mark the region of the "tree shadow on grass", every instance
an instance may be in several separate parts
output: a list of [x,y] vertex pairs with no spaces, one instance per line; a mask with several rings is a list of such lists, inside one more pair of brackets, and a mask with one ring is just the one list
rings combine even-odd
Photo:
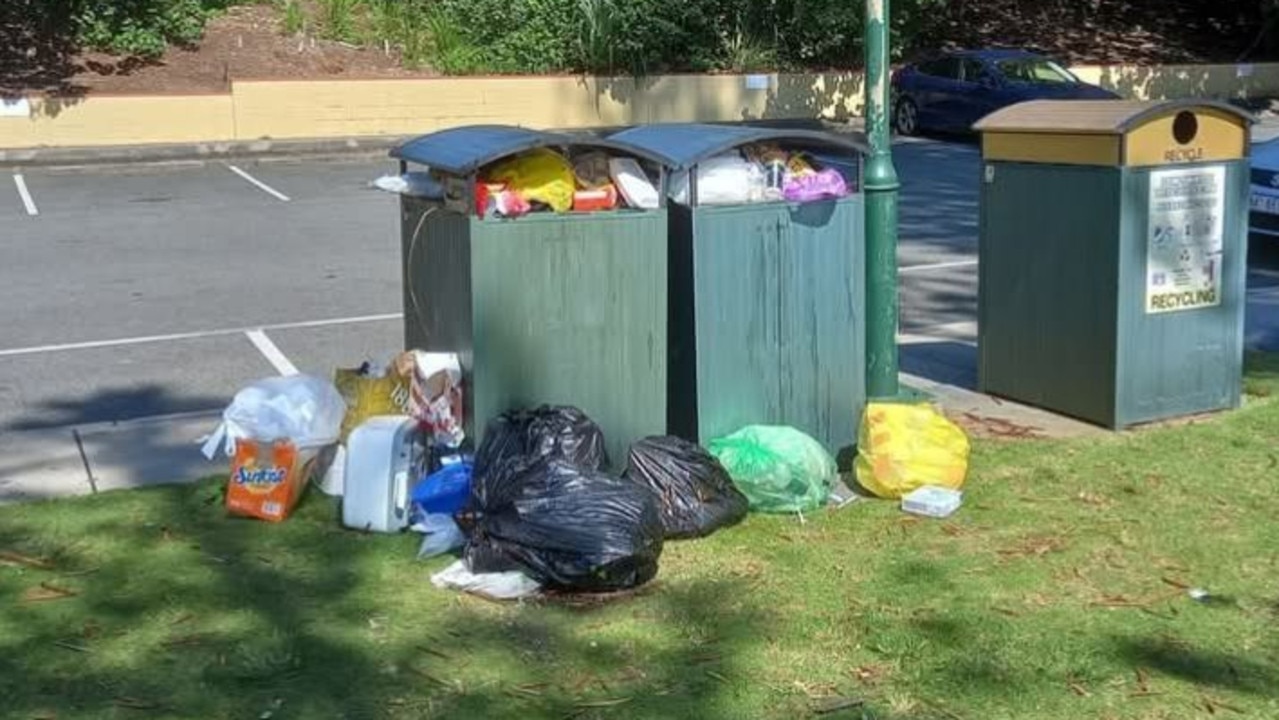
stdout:
[[1199,685],[1246,693],[1269,699],[1279,698],[1279,678],[1273,665],[1267,665],[1235,655],[1195,648],[1187,643],[1164,637],[1129,637],[1115,639],[1116,649],[1120,657],[1135,666],[1144,667]]
[[0,716],[110,717],[140,711],[167,717],[434,717],[605,717],[624,707],[626,717],[735,719],[734,697],[753,688],[738,660],[767,638],[772,617],[752,604],[744,580],[658,582],[639,593],[591,609],[548,603],[499,605],[430,588],[428,565],[414,560],[416,537],[356,534],[337,526],[333,502],[312,492],[289,521],[277,525],[225,518],[218,481],[190,486],[98,495],[78,501],[29,506],[24,514],[9,513],[0,531],[0,549],[36,559],[42,566],[0,567]]

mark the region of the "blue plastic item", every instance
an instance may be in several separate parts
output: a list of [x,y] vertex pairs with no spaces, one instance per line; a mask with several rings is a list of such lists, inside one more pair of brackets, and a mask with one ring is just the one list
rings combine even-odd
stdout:
[[442,514],[451,515],[461,510],[469,497],[473,464],[469,460],[444,466],[439,470],[426,476],[412,489],[411,500],[428,514]]

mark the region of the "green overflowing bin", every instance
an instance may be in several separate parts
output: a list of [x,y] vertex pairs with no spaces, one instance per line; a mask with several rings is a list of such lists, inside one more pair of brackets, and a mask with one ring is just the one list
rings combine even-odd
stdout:
[[[669,209],[669,431],[691,440],[709,441],[750,424],[790,425],[810,435],[835,453],[854,444],[865,398],[863,201],[859,189],[863,147],[847,138],[812,131],[691,124],[670,124],[635,127],[609,137],[661,156],[673,173],[689,173],[687,202],[673,202]],[[825,166],[840,169],[854,193],[846,197],[799,204],[779,201],[710,206],[698,202],[698,165],[712,158],[755,144],[771,144],[817,157]]]
[[478,441],[486,423],[500,412],[547,403],[577,405],[603,428],[612,459],[621,459],[634,439],[665,432],[666,419],[667,253],[665,208],[584,213],[535,213],[508,219],[483,217],[472,211],[479,173],[493,163],[532,149],[599,150],[612,156],[633,158],[653,168],[660,188],[661,166],[643,151],[598,138],[570,136],[505,126],[479,126],[445,130],[405,142],[391,152],[404,170],[423,166],[441,183],[443,199],[401,196],[405,342],[409,348],[460,353],[465,377],[467,433]]
[[1249,116],[1228,105],[1210,102],[1032,101],[998,111],[978,123],[982,144],[979,292],[979,386],[984,391],[1113,428],[1239,406],[1241,392],[1249,169]]

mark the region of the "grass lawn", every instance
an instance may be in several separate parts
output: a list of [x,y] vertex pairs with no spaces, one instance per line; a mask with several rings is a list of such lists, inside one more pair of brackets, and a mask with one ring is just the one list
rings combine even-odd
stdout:
[[[963,510],[950,521],[912,520],[890,503],[869,501],[808,518],[755,516],[706,540],[667,544],[658,579],[641,592],[603,604],[498,604],[435,589],[427,577],[450,560],[416,561],[417,537],[358,535],[339,528],[334,503],[314,492],[282,526],[225,518],[219,482],[125,492],[0,508],[0,718],[695,718],[700,720],[807,717],[859,699],[863,704],[826,713],[831,718],[953,719],[1279,717],[1279,357],[1250,357],[1246,409],[1199,422],[1086,441],[977,441]],[[1186,586],[1205,587],[1216,599],[1205,604],[1188,598]]]

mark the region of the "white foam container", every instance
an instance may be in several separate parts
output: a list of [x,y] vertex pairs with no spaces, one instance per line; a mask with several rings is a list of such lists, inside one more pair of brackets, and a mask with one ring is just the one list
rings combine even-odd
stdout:
[[902,511],[912,514],[935,518],[943,518],[948,517],[956,511],[962,504],[962,492],[937,486],[923,486],[902,497]]

